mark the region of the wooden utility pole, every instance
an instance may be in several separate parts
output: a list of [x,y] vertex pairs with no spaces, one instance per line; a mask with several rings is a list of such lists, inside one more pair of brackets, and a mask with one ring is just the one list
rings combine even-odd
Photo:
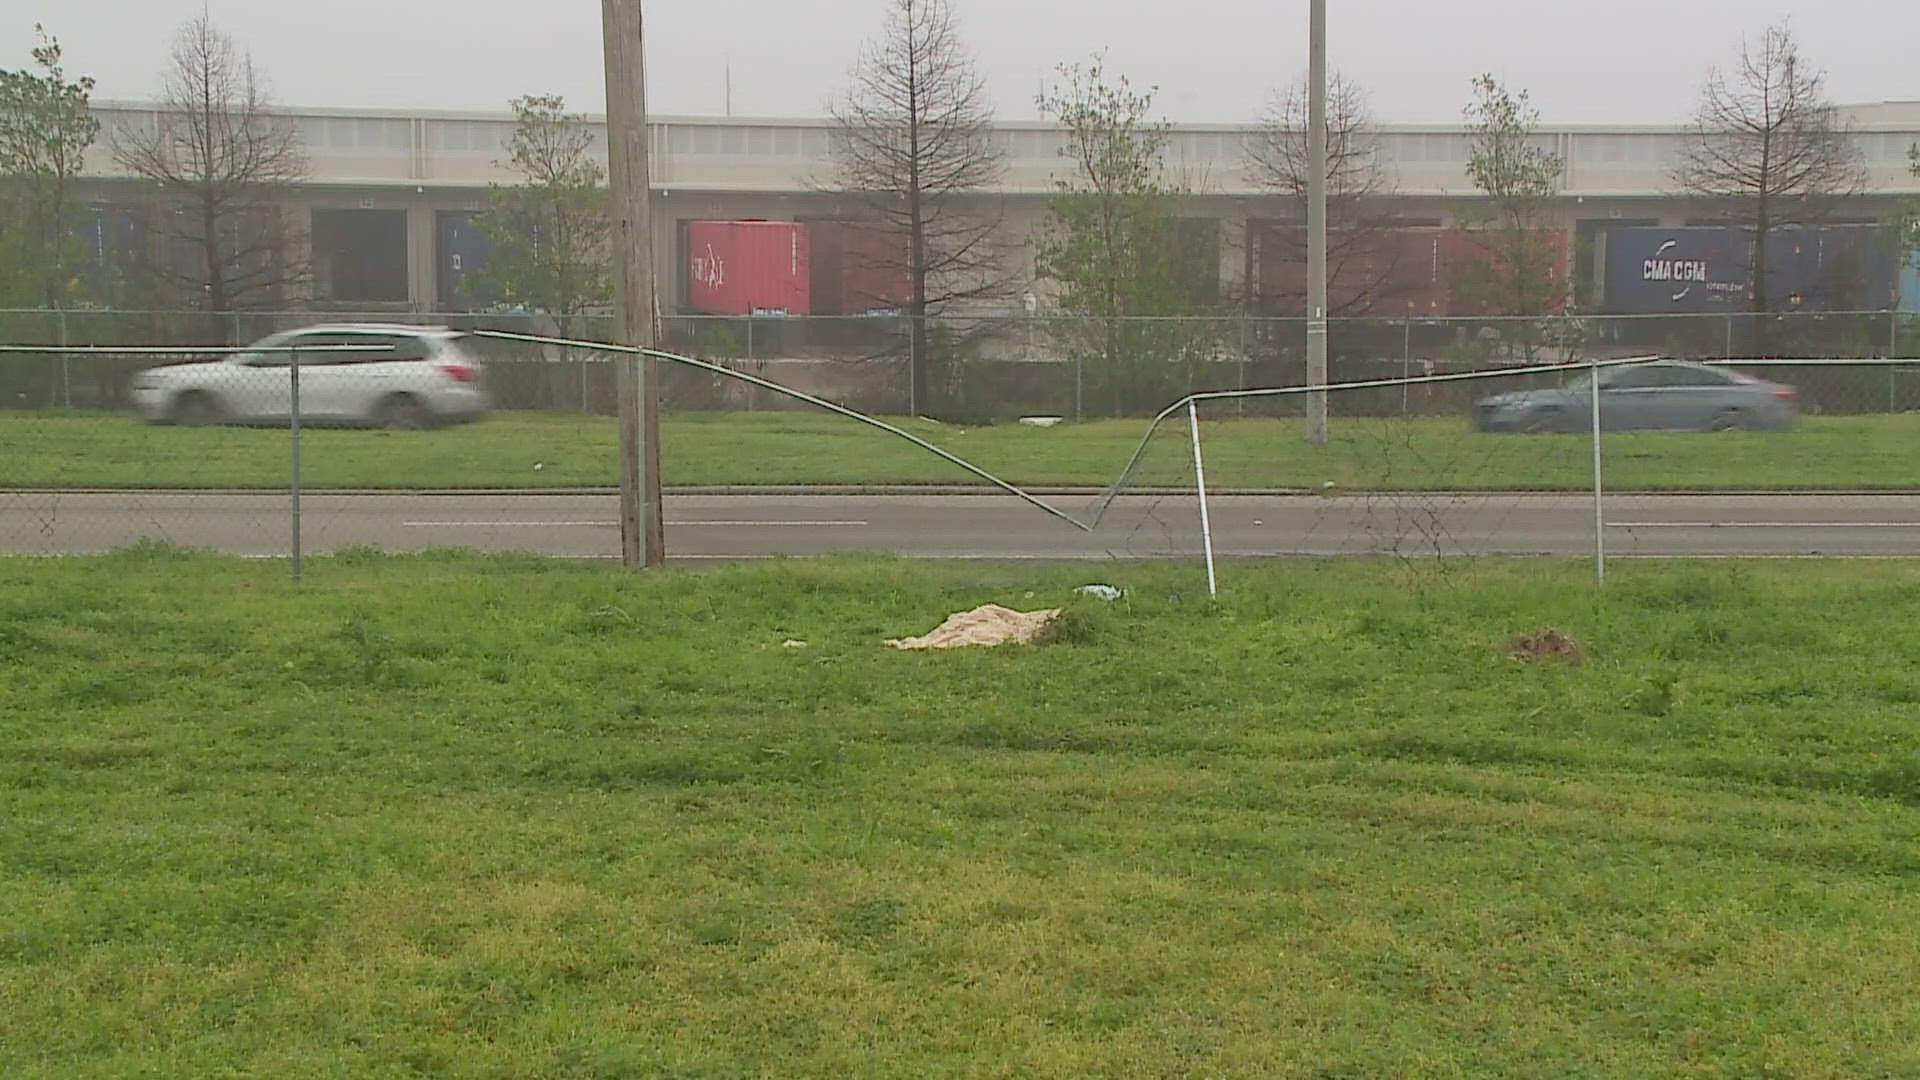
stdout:
[[[611,189],[614,219],[612,235],[616,267],[616,342],[642,348],[654,348],[657,324],[650,201],[649,144],[645,98],[644,42],[641,0],[602,0]],[[630,568],[661,566],[665,556],[659,445],[657,361],[623,353],[616,360],[620,426],[621,538],[623,564]]]

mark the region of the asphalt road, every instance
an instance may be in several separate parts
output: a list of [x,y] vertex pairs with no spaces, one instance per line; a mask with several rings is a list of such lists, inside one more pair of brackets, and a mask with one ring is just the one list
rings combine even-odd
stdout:
[[[919,557],[1048,560],[1195,557],[1201,552],[1196,500],[1192,496],[1120,499],[1095,533],[1083,533],[1011,497],[979,495],[767,495],[671,495],[667,502],[669,558],[691,561],[847,552],[885,552]],[[1589,496],[1548,495],[1222,496],[1210,501],[1216,552],[1222,557],[1350,555],[1588,555],[1593,551],[1594,507]],[[1624,556],[1920,556],[1920,495],[1620,495],[1606,500],[1608,548]],[[606,558],[617,555],[616,497],[600,494],[324,494],[305,497],[302,516],[303,550],[316,554],[360,545],[399,552],[444,547]],[[63,554],[104,552],[148,539],[240,555],[281,556],[289,551],[289,500],[282,494],[0,492],[0,553]],[[1087,510],[1089,496],[1050,499],[1071,514]]]

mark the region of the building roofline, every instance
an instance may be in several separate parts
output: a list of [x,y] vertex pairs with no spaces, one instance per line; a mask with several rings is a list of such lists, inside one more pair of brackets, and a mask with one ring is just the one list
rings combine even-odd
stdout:
[[[512,123],[516,116],[508,110],[372,108],[325,106],[279,105],[276,111],[293,117]],[[720,116],[655,114],[649,123],[660,126],[689,125],[720,127],[778,127],[819,128],[833,125],[831,117]],[[1685,123],[1584,121],[1560,123],[1545,121],[1538,126],[1538,134],[1636,134],[1665,135],[1682,134],[1691,128]],[[1913,118],[1854,120],[1849,125],[1853,130],[1872,133],[1920,130],[1920,101],[1888,101],[1841,104],[1834,107],[1843,118],[1858,113],[1913,110]],[[1263,129],[1257,121],[1233,122],[1174,122],[1169,125],[1176,132],[1227,134],[1249,134]],[[1375,127],[1382,134],[1461,134],[1467,129],[1461,124],[1384,122]],[[1062,131],[1058,123],[1035,120],[1001,120],[994,123],[996,129],[1011,131]],[[96,98],[92,106],[105,111],[147,111],[154,108],[154,102]],[[585,117],[590,123],[605,123],[605,114],[587,113]]]

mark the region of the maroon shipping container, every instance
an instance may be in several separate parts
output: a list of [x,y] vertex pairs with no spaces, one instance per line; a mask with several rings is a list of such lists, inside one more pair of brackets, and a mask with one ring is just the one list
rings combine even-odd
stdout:
[[[1458,268],[1463,262],[1487,260],[1487,252],[1476,230],[1447,230],[1436,242],[1436,263],[1447,277],[1452,300],[1449,314],[1460,316],[1489,315],[1486,305],[1469,305],[1458,297],[1455,286],[1460,275]],[[1554,229],[1551,233],[1554,262],[1548,273],[1551,282],[1559,287],[1554,292],[1555,297],[1564,297],[1568,282],[1568,236],[1564,230]],[[1558,311],[1564,306],[1563,299],[1555,299],[1549,310]]]
[[[1480,257],[1483,250],[1471,230],[1422,226],[1383,229],[1347,234],[1334,231],[1329,234],[1328,303],[1334,316],[1387,318],[1404,317],[1438,317],[1475,314],[1455,296],[1456,267],[1466,260]],[[1304,229],[1270,225],[1259,232],[1259,295],[1272,312],[1287,314],[1304,313],[1306,291],[1306,246]],[[1551,272],[1555,281],[1566,282],[1566,234],[1555,231],[1557,262]]]
[[810,235],[807,225],[791,222],[753,221],[692,221],[686,226],[687,307],[693,313],[724,315],[779,314],[802,315],[812,311]]
[[809,223],[812,247],[813,312],[823,315],[861,315],[879,312],[897,312],[906,306],[911,294],[909,241],[905,230],[885,224],[822,221]]

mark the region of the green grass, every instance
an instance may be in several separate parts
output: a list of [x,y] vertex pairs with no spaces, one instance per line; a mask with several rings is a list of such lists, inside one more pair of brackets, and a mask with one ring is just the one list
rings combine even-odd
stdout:
[[[1592,482],[1589,443],[1578,435],[1527,437],[1473,434],[1461,421],[1336,418],[1334,441],[1325,449],[1306,446],[1297,421],[1212,419],[1203,426],[1209,482],[1222,487],[1317,488],[1327,480],[1349,489],[1553,490],[1582,488]],[[501,414],[480,424],[428,433],[315,430],[305,435],[303,477],[315,488],[498,488],[614,486],[618,430],[609,419],[563,415]],[[1917,489],[1920,480],[1920,415],[1809,419],[1794,434],[1611,434],[1605,441],[1609,484],[1619,490]],[[285,431],[149,428],[126,416],[0,414],[0,487],[279,488],[286,484],[289,444]],[[663,466],[667,483],[674,486],[973,483],[964,471],[889,435],[829,415],[789,414],[675,414],[663,425]],[[1044,430],[1011,425],[965,428],[901,421],[918,434],[1013,482],[1038,486],[1105,486],[1116,479],[1146,429],[1143,421],[1097,421]],[[1138,479],[1146,483],[1191,484],[1185,424],[1164,427]]]
[[[284,566],[146,550],[99,559],[0,563],[0,1075],[906,1076],[1890,1076],[1920,1073],[1913,1004],[1920,995],[1920,698],[1919,564],[1634,564],[1597,596],[1581,566],[1483,562],[1437,576],[1404,564],[1236,564],[1220,604],[1205,603],[1192,568],[1101,567],[1129,599],[1082,610],[1069,644],[947,655],[900,655],[880,645],[972,603],[1059,604],[1090,573],[848,560],[634,576],[581,565],[454,556],[316,559],[303,589],[284,584]],[[1507,639],[1546,624],[1578,638],[1585,665],[1522,666],[1504,656]]]

